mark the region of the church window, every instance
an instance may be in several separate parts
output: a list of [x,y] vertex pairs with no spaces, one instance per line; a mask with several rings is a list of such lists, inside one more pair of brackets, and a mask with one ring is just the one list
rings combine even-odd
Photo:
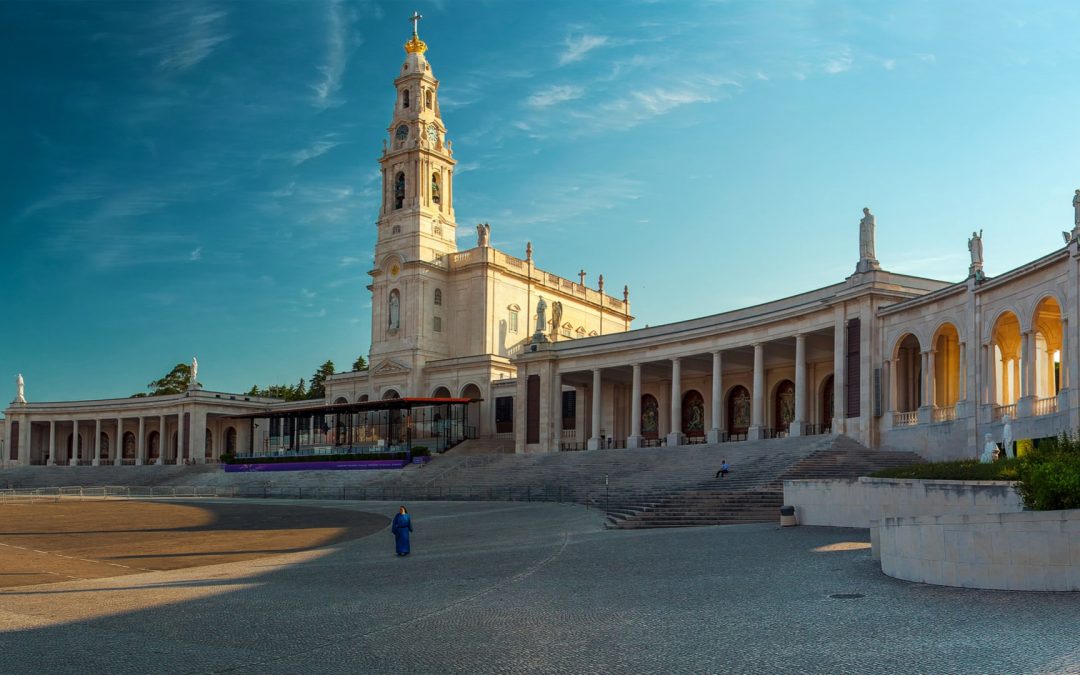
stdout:
[[398,172],[395,178],[394,189],[394,209],[401,209],[403,206],[405,195],[405,174],[402,172]]
[[432,202],[436,204],[441,204],[441,198],[439,174],[438,172],[433,172],[431,180],[431,186]]
[[562,428],[565,430],[574,430],[576,427],[576,391],[571,390],[562,392]]
[[434,305],[438,306],[442,306],[442,294],[441,289],[435,289],[434,294]]
[[395,132],[395,137],[398,142],[403,142],[407,139],[409,134],[409,128],[403,124],[398,126]]
[[426,107],[430,110],[433,106],[433,95],[431,90],[426,91]]
[[402,231],[400,225],[394,225],[392,228],[392,234],[398,234]]
[[408,89],[404,89],[402,92],[402,108],[410,108],[410,93]]
[[433,316],[433,328],[434,332],[442,332],[441,316]]
[[519,313],[515,310],[510,310],[509,315],[509,327],[510,331],[514,332],[518,332],[519,329],[518,324],[518,319]]

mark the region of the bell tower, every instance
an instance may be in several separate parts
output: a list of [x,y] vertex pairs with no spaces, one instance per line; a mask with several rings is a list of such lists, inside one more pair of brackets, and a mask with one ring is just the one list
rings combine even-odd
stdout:
[[425,395],[422,371],[427,360],[445,358],[449,353],[450,290],[444,256],[457,252],[453,197],[453,171],[455,163],[440,113],[438,97],[438,83],[425,56],[428,47],[418,36],[419,13],[414,13],[412,37],[404,44],[406,56],[395,82],[395,104],[381,158],[382,194],[371,286],[372,333],[370,358],[375,386],[390,387],[401,396]]
[[437,90],[439,85],[425,56],[427,46],[418,36],[418,12],[412,17],[413,31],[411,39],[405,44],[406,58],[395,82],[396,98],[392,117],[380,162],[383,188],[376,251],[376,264],[389,253],[398,253],[406,260],[430,261],[457,250],[453,202],[453,168],[455,164],[440,113]]

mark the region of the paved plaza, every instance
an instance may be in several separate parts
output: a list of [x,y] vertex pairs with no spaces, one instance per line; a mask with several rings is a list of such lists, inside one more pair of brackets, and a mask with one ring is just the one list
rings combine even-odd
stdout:
[[[413,555],[397,559],[388,529],[318,548],[214,565],[0,589],[0,672],[442,673],[847,672],[1080,672],[1080,597],[1076,594],[975,591],[911,584],[884,577],[870,558],[867,530],[749,525],[657,530],[604,531],[601,514],[578,506],[534,503],[411,503],[414,522]],[[368,502],[285,503],[267,502],[265,509],[351,509],[391,516],[397,504]]]

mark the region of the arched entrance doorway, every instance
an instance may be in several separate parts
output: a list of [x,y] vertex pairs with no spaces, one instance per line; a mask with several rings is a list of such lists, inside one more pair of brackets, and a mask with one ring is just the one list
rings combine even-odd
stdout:
[[147,445],[148,445],[148,461],[154,463],[157,461],[160,455],[160,435],[158,431],[153,431],[149,433]]
[[230,426],[225,430],[225,452],[231,454],[235,454],[237,450],[237,433],[235,428]]
[[212,432],[209,428],[205,428],[205,442],[204,459],[207,461],[212,461],[213,457],[213,436]]
[[[477,403],[472,403],[467,406],[466,428],[464,431],[464,438],[476,438],[485,431],[481,426],[481,405],[478,401]],[[461,398],[477,399],[478,400],[482,398],[481,392],[478,386],[474,384],[469,384],[461,389]]]
[[684,395],[682,405],[682,433],[689,437],[703,437],[705,433],[704,424],[704,400],[702,395],[696,390],[690,390]]
[[834,406],[835,402],[834,393],[834,376],[830,375],[825,378],[821,390],[821,398],[819,408],[821,412],[819,422],[822,434],[831,429],[832,423],[834,416]]
[[656,440],[659,436],[659,407],[657,399],[651,394],[645,394],[642,396],[641,409],[641,433],[643,438]]
[[729,391],[727,405],[727,418],[729,422],[729,434],[734,437],[743,436],[747,433],[751,419],[751,398],[748,390],[743,385],[737,385]]
[[123,445],[122,458],[125,460],[132,460],[136,459],[137,447],[137,440],[135,434],[132,432],[125,432],[123,438]]
[[778,385],[775,391],[773,403],[774,415],[774,427],[777,432],[788,433],[791,424],[794,420],[795,412],[794,408],[795,390],[795,384],[790,380],[783,380]]

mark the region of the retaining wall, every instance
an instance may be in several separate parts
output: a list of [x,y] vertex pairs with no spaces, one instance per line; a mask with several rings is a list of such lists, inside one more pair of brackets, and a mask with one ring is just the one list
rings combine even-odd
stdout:
[[950,586],[989,589],[1035,591],[1080,591],[1080,510],[991,514],[886,517],[881,520],[878,533],[882,571],[889,576],[910,581]]
[[856,479],[790,480],[784,482],[784,504],[795,506],[798,522],[803,525],[869,528],[887,516],[955,515],[1022,512],[1023,505],[1011,482],[925,480],[861,477]]

